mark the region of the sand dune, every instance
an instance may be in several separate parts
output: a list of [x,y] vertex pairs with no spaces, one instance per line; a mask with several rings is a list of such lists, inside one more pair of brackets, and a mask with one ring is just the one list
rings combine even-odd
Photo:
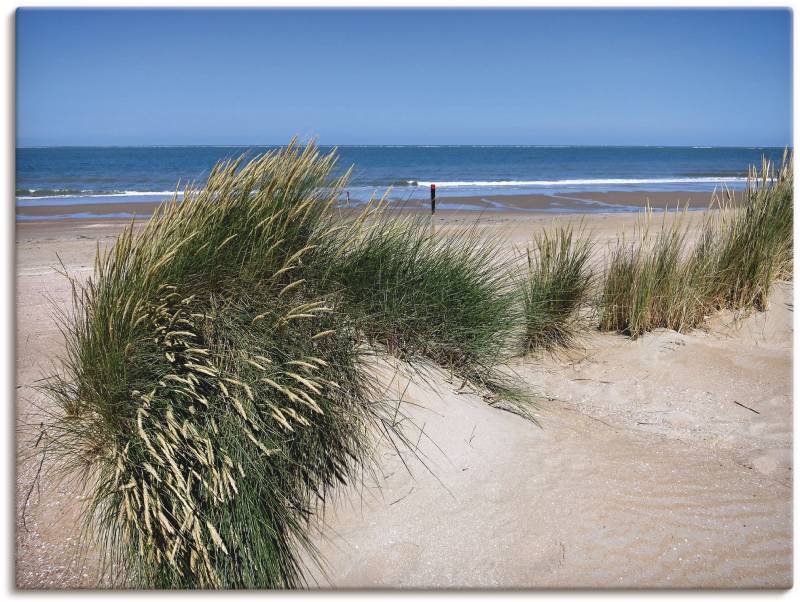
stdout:
[[[418,430],[420,457],[404,451],[402,461],[389,445],[383,450],[378,478],[362,490],[355,487],[325,520],[334,537],[320,546],[329,565],[330,584],[339,587],[616,587],[787,587],[791,581],[791,518],[790,465],[761,471],[737,452],[756,448],[759,459],[770,457],[774,445],[790,446],[789,401],[773,410],[785,419],[781,443],[768,440],[757,446],[752,432],[770,428],[757,418],[737,421],[748,441],[744,448],[725,449],[684,424],[694,415],[698,427],[709,407],[682,411],[681,406],[699,403],[687,397],[674,398],[674,412],[683,420],[668,437],[666,426],[653,433],[636,426],[622,411],[591,412],[571,401],[547,400],[538,414],[541,429],[514,415],[490,407],[476,395],[456,394],[445,373],[426,384],[398,375],[391,387],[404,393],[405,407]],[[648,393],[639,397],[622,393],[630,405],[640,405]],[[788,454],[773,461],[791,463]],[[611,395],[597,395],[597,406]]]
[[[494,407],[432,368],[425,379],[380,364],[389,397],[401,398],[407,436],[419,445],[403,451],[382,443],[374,477],[339,493],[335,502],[326,507],[323,530],[317,537],[328,575],[309,568],[308,579],[322,587],[698,587],[789,587],[792,581],[791,484],[791,360],[792,326],[791,286],[781,285],[767,313],[751,316],[734,328],[729,315],[716,316],[706,331],[683,335],[663,330],[633,342],[617,335],[589,333],[582,349],[561,357],[525,358],[510,366],[543,396],[537,425]],[[22,588],[91,587],[97,583],[96,552],[76,557],[77,518],[81,507],[74,484],[46,478],[30,489],[40,462],[32,447],[46,401],[30,387],[50,368],[62,345],[47,296],[57,305],[69,304],[68,286],[56,273],[56,251],[71,272],[89,273],[97,241],[107,245],[121,229],[121,224],[27,223],[17,225],[17,424],[17,585]],[[520,243],[552,217],[493,214],[486,224],[504,227],[512,243]],[[600,215],[586,219],[602,241],[635,217]],[[439,219],[444,227],[470,216],[445,214]]]

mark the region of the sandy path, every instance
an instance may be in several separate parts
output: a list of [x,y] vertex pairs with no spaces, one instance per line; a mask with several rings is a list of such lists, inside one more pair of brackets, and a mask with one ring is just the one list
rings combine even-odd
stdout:
[[[332,586],[487,587],[651,586],[788,587],[791,583],[791,287],[778,289],[769,312],[748,319],[734,332],[720,316],[707,332],[684,335],[664,331],[631,342],[619,336],[594,333],[585,341],[585,350],[564,358],[525,359],[512,367],[532,385],[553,398],[539,411],[540,428],[512,414],[492,408],[474,394],[457,394],[442,373],[426,384],[416,379],[407,387],[406,376],[386,377],[396,396],[405,391],[403,408],[424,431],[419,444],[428,470],[408,451],[403,453],[411,475],[390,447],[379,454],[379,488],[342,491],[337,504],[326,509],[324,537],[318,538]],[[27,531],[21,524],[21,507],[38,466],[27,424],[38,424],[42,399],[30,388],[60,351],[62,344],[45,295],[62,304],[69,302],[67,284],[54,273],[57,251],[70,271],[86,274],[91,267],[96,241],[111,242],[120,225],[18,224],[17,338],[18,438],[17,584],[24,588],[93,586],[96,582],[95,557],[76,561],[76,521],[81,505],[72,486],[48,478],[32,492],[26,511]],[[502,227],[512,242],[523,242],[534,229],[553,222],[551,217],[492,216],[485,222]],[[601,242],[635,218],[615,215],[588,219]],[[442,218],[443,226],[465,219],[463,215]],[[315,570],[308,577],[329,585]],[[732,402],[736,401],[757,410],[757,414]]]
[[[704,445],[689,444],[606,422],[584,415],[571,404],[551,400],[539,414],[541,429],[514,415],[491,408],[475,395],[455,395],[442,374],[434,387],[412,383],[404,398],[413,405],[405,406],[425,435],[419,441],[429,472],[407,451],[404,459],[412,468],[411,475],[388,446],[381,457],[380,492],[353,490],[325,522],[336,535],[321,544],[331,585],[338,587],[759,587],[788,587],[791,582],[791,491],[786,485],[742,465],[728,454]],[[394,389],[403,392],[407,381],[401,380]]]
[[707,329],[686,334],[660,329],[636,341],[590,332],[584,339],[582,348],[565,356],[518,360],[513,367],[526,380],[585,414],[633,429],[669,437],[699,446],[730,451],[738,464],[768,476],[786,487],[792,486],[792,286],[780,283],[772,294],[770,310],[736,322],[728,311],[710,319]]

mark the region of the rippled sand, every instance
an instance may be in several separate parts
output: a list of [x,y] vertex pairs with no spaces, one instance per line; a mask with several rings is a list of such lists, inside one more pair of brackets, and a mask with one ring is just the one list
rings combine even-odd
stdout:
[[319,581],[322,586],[461,587],[788,587],[791,583],[791,492],[788,485],[738,463],[729,453],[606,422],[580,413],[572,404],[554,400],[539,412],[540,429],[516,416],[491,408],[475,395],[455,395],[442,374],[434,388],[412,384],[406,392],[407,409],[423,433],[419,444],[427,470],[411,452],[403,453],[413,476],[389,447],[381,458],[380,490],[352,491],[326,519],[334,538],[321,544],[331,582]]

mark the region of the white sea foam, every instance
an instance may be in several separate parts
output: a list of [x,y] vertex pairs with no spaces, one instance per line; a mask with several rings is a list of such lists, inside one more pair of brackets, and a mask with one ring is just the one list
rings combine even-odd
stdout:
[[409,185],[428,186],[435,184],[437,188],[452,187],[543,187],[563,186],[622,185],[656,184],[707,183],[746,182],[746,177],[720,176],[722,177],[702,177],[635,179],[618,178],[604,179],[575,179],[553,180],[517,180],[481,181],[408,181]]
[[[77,192],[70,194],[55,194],[38,196],[34,195],[30,196],[26,195],[22,196],[16,196],[17,200],[53,199],[90,198],[115,197],[134,196],[172,196],[175,191],[127,191],[99,192],[87,191],[85,192]],[[183,191],[178,191],[179,196],[183,194]],[[38,192],[34,190],[33,193]]]
[[81,212],[77,213],[72,213],[48,215],[34,215],[16,214],[16,221],[59,221],[69,219],[127,219],[135,217],[135,214],[126,212],[100,214],[88,212]]

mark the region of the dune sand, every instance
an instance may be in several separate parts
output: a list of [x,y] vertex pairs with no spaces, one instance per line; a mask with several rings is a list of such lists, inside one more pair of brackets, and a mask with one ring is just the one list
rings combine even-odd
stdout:
[[[326,506],[321,533],[315,536],[326,564],[326,575],[310,567],[309,580],[320,587],[790,587],[792,583],[792,402],[791,398],[792,288],[782,283],[773,294],[770,310],[735,323],[728,313],[713,317],[706,330],[685,334],[659,330],[634,342],[617,335],[589,331],[578,350],[560,356],[517,359],[510,367],[542,396],[537,425],[499,409],[432,367],[424,379],[384,362],[377,366],[390,397],[401,398],[407,436],[416,446],[399,450],[381,442],[376,470],[361,483],[338,492],[334,502]],[[48,402],[30,387],[48,371],[63,345],[47,297],[57,306],[68,307],[70,290],[56,271],[58,254],[71,273],[89,274],[96,246],[111,243],[123,224],[78,221],[17,224],[17,585],[22,588],[94,587],[97,583],[96,551],[77,549],[77,520],[82,507],[76,483],[59,481],[48,475],[31,487],[41,461],[34,448],[36,429]],[[553,222],[553,216],[496,212],[481,218],[487,228],[502,227],[512,245],[522,245],[534,230]],[[631,229],[636,217],[620,213],[586,216],[585,222],[598,237],[597,254],[620,229]],[[474,219],[475,213],[443,213],[435,219],[443,228]]]

